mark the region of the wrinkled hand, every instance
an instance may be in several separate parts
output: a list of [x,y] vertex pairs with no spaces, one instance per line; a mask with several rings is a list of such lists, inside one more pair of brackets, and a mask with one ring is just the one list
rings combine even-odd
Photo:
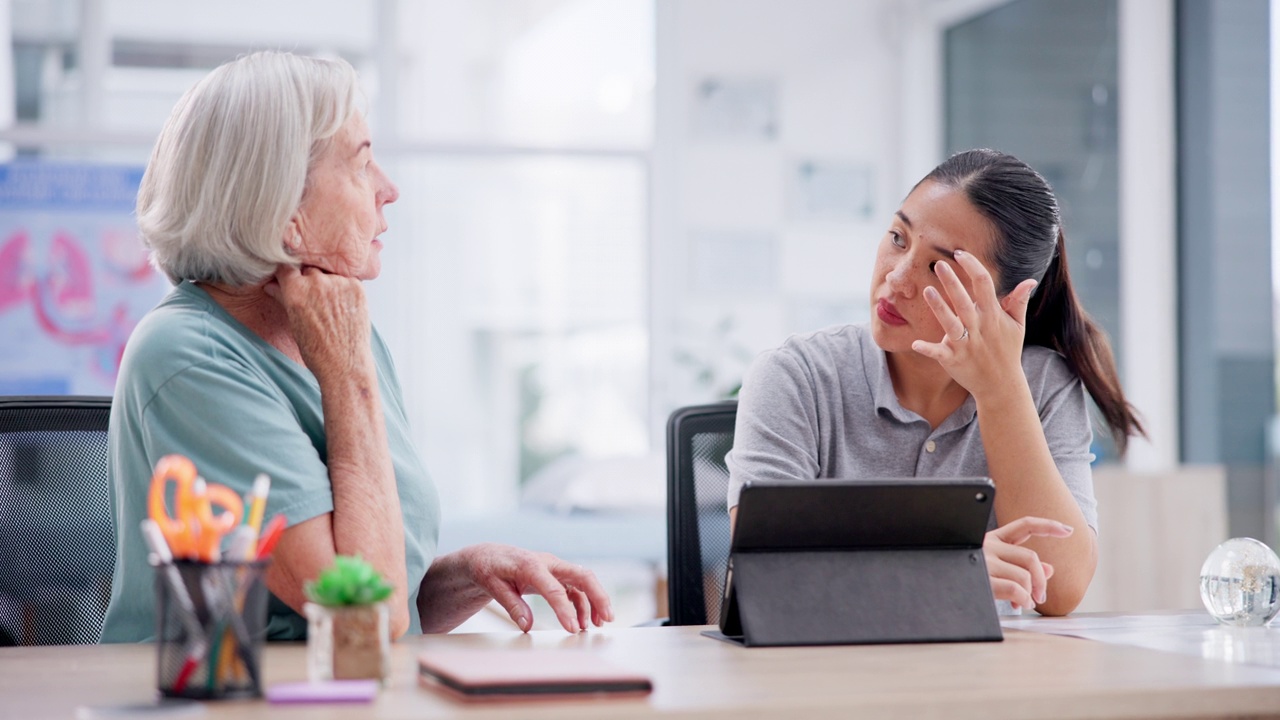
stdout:
[[532,628],[533,616],[531,609],[522,596],[526,594],[537,594],[546,599],[564,628],[569,632],[576,633],[589,627],[589,621],[598,627],[613,619],[610,599],[593,573],[583,567],[566,562],[553,555],[497,544],[487,543],[467,548],[469,569],[473,581],[501,605],[520,629],[526,632]]
[[291,333],[307,366],[318,379],[327,374],[346,374],[371,359],[370,324],[364,290],[359,280],[326,272],[314,266],[295,267],[281,264],[277,269],[274,279],[265,284],[264,291],[284,308],[288,316]]
[[936,262],[935,269],[950,305],[934,287],[924,289],[924,297],[944,331],[944,337],[936,344],[917,339],[912,346],[913,351],[938,361],[952,378],[977,398],[985,395],[987,391],[1003,386],[1005,378],[1021,374],[1021,359],[1028,302],[1037,283],[1032,279],[1024,280],[1002,299],[998,299],[991,274],[972,253],[955,250],[954,259],[966,272],[973,288],[973,297],[965,288],[955,270],[945,261]]
[[992,591],[996,599],[1010,601],[1015,608],[1033,608],[1047,599],[1047,582],[1053,573],[1053,566],[1041,561],[1034,551],[1021,545],[1034,536],[1065,538],[1073,533],[1072,528],[1054,520],[1028,516],[986,533],[983,550]]

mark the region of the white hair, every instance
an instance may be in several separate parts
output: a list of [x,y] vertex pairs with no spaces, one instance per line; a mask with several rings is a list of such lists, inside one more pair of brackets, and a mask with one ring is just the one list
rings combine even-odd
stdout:
[[136,203],[137,225],[153,262],[174,284],[182,280],[219,282],[237,286],[257,284],[273,274],[279,264],[296,262],[286,250],[283,235],[302,198],[310,166],[345,122],[356,112],[357,80],[354,69],[344,60],[325,60],[278,52],[259,52],[231,61],[215,69],[182,97],[171,113],[157,141],[141,182]]

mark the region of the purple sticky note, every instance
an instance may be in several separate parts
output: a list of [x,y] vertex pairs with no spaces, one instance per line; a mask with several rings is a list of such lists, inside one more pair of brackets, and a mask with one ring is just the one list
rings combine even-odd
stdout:
[[322,682],[301,682],[276,684],[266,690],[266,699],[271,703],[343,703],[370,702],[376,698],[379,686],[377,680],[334,680]]

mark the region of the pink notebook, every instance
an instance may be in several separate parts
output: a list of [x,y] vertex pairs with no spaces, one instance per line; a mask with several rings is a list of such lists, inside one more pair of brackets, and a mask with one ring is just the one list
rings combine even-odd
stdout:
[[652,691],[652,684],[647,676],[615,665],[596,654],[580,650],[535,650],[504,649],[500,650],[444,650],[423,652],[418,659],[420,680],[422,684],[466,700],[485,700],[557,698],[597,695],[643,695]]

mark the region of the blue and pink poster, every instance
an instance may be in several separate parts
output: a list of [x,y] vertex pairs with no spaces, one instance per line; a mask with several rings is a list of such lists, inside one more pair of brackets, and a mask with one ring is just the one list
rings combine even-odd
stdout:
[[143,168],[22,162],[0,166],[0,395],[51,394],[111,395],[124,345],[136,322],[170,289],[167,280],[149,265],[133,219],[134,203]]

